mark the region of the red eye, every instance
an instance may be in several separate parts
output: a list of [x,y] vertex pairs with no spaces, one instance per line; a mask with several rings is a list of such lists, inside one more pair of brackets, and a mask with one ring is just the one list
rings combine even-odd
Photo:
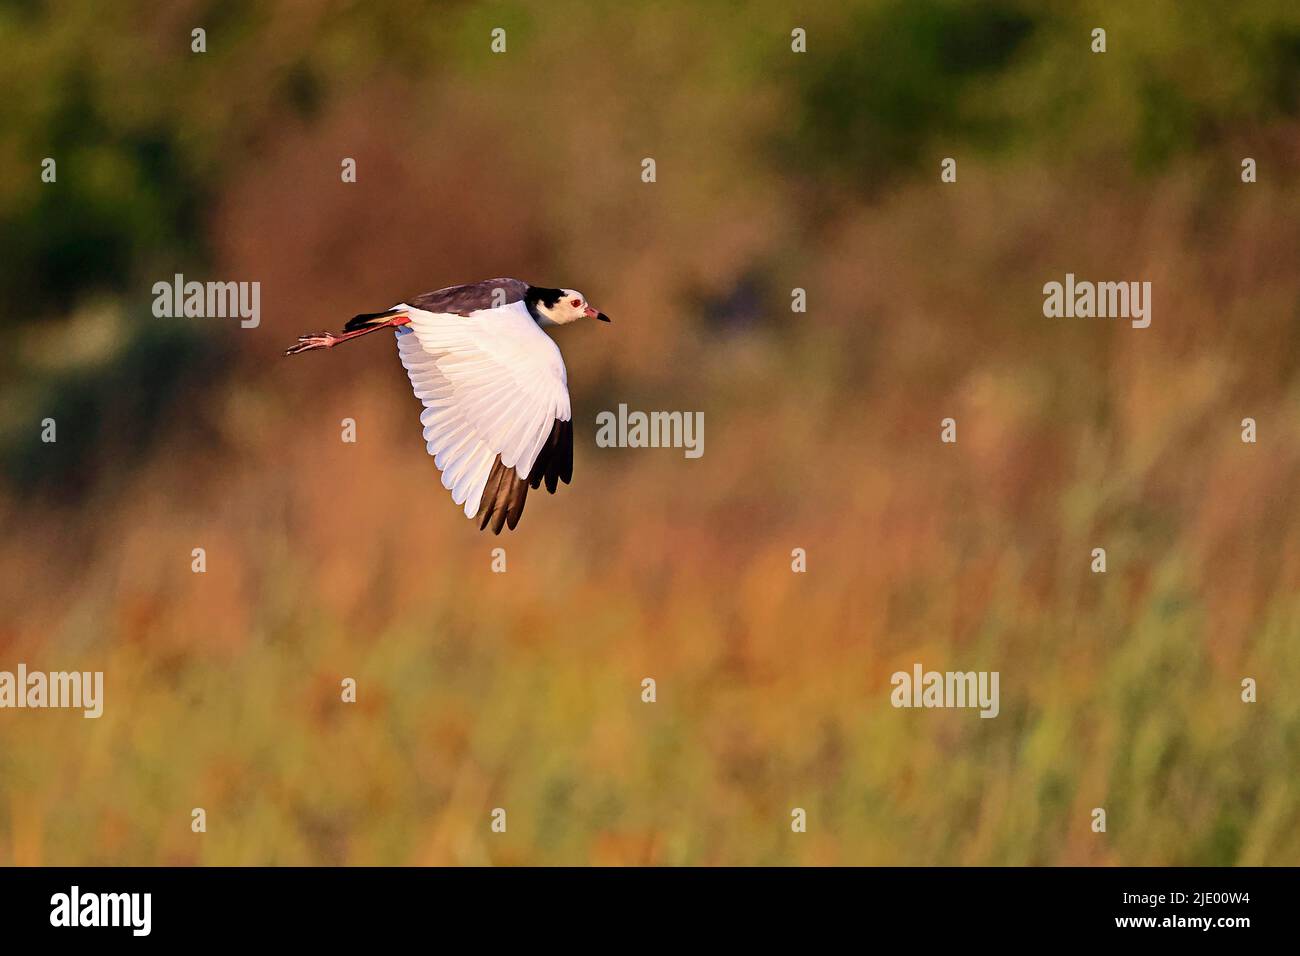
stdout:
[[571,306],[575,308],[580,306],[582,300],[576,298],[571,301]]

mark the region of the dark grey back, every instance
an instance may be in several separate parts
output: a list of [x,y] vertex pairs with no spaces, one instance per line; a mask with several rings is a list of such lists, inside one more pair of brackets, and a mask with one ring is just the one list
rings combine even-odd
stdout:
[[[473,283],[453,286],[422,294],[414,298],[406,300],[409,305],[428,312],[466,316],[473,312],[525,300],[529,287],[528,283],[514,278],[496,278]],[[503,294],[498,294],[496,290],[502,290]]]

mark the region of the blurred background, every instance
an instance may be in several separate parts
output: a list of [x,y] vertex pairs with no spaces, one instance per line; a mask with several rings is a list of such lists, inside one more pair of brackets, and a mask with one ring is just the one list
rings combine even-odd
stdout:
[[[0,669],[105,670],[105,715],[96,722],[67,711],[0,711],[0,864],[1298,864],[1300,855],[1300,7],[1288,0],[1226,4],[904,0],[824,4],[186,2],[27,2],[0,5],[0,391]],[[615,321],[561,330],[576,423],[575,482],[553,497],[535,493],[515,534],[482,536],[449,500],[420,437],[419,410],[387,335],[291,360],[280,354],[297,337],[424,290],[501,274],[580,289]],[[1001,716],[891,708],[889,674],[919,661],[928,669],[1001,671]],[[1153,282],[1153,325],[1042,317],[1042,284],[1065,276]],[[618,406],[705,412],[705,454],[595,447],[595,414]],[[153,282],[193,279],[261,282],[262,323],[153,317]],[[958,445],[939,444],[940,419],[957,418]],[[1107,548],[1108,574],[1089,573],[1091,548]],[[939,183],[940,160],[958,159],[958,183]],[[489,832],[491,808],[508,809],[508,833]],[[1259,703],[1241,703],[1242,678],[1259,681]],[[807,809],[808,833],[791,833],[791,807]],[[359,681],[356,704],[339,702],[343,677]],[[1239,440],[1245,416],[1258,420],[1258,445]],[[57,158],[57,184],[40,182],[42,158]],[[807,549],[808,573],[791,573],[791,549]],[[640,702],[642,678],[658,680],[657,703]],[[1242,158],[1258,161],[1258,183],[1241,183]],[[507,549],[508,573],[490,573],[495,546]],[[790,312],[793,288],[807,289],[808,313]],[[1106,28],[1108,52],[1090,52],[1092,28]],[[207,810],[207,833],[191,833],[191,808]],[[1091,808],[1107,809],[1107,833],[1091,832]],[[792,28],[807,30],[807,54],[791,53]],[[493,28],[507,30],[507,53],[489,52]],[[342,418],[357,420],[357,444],[340,441]],[[357,160],[357,183],[340,182],[343,157]],[[642,158],[657,160],[657,183],[641,182]],[[57,420],[57,444],[40,442],[45,417]],[[190,52],[193,28],[206,29],[207,53]]]

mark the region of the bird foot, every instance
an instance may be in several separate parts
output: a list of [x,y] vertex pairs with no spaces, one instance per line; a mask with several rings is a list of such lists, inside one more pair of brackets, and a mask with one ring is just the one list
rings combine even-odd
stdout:
[[285,355],[291,355],[311,350],[333,347],[339,339],[329,332],[322,332],[318,333],[300,336],[297,344],[286,350]]

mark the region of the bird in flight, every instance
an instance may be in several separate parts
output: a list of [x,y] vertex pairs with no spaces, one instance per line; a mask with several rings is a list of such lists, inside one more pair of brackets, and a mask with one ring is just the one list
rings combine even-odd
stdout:
[[286,355],[327,348],[385,328],[395,329],[399,356],[417,396],[425,407],[421,415],[426,447],[455,503],[484,530],[490,525],[496,535],[506,526],[513,530],[520,519],[529,487],[555,493],[558,481],[572,481],[573,435],[566,371],[559,349],[542,328],[567,324],[588,316],[608,323],[610,318],[590,306],[580,291],[538,287],[517,279],[499,278],[427,292],[382,312],[356,315],[339,334],[325,332],[303,335]]

